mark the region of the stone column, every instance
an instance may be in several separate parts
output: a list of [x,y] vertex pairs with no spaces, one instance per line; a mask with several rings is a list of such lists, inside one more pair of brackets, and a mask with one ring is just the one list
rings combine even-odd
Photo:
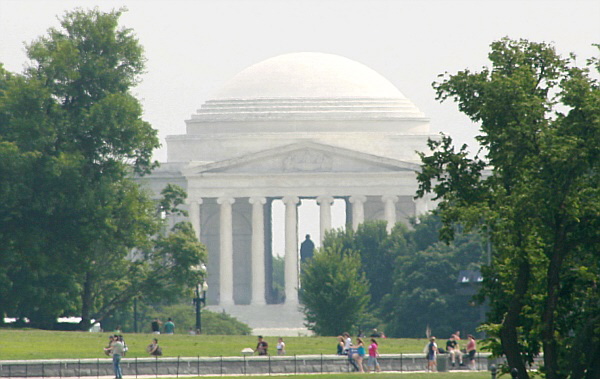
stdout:
[[385,195],[381,197],[384,204],[384,209],[385,219],[387,222],[387,232],[390,233],[396,222],[396,209],[395,204],[398,200],[398,196],[392,195]]
[[250,197],[249,201],[252,206],[252,294],[251,305],[262,305],[266,304],[265,297],[265,252],[264,217],[264,205],[266,202],[266,197]]
[[232,205],[236,200],[231,197],[221,197],[217,199],[217,203],[220,204],[220,298],[219,305],[224,306],[234,305],[233,294],[233,234]]
[[366,196],[360,195],[354,195],[356,196],[351,196],[349,200],[352,204],[352,222],[353,230],[356,231],[359,225],[364,222],[364,205],[367,199]]
[[297,214],[297,205],[300,199],[295,196],[287,196],[282,199],[285,205],[285,260],[284,264],[286,304],[298,305],[298,259]]
[[331,229],[331,206],[334,202],[334,198],[327,195],[317,197],[317,203],[320,207],[320,241],[322,242],[324,238],[326,232]]
[[189,220],[192,225],[197,237],[199,241],[201,237],[201,221],[200,206],[203,202],[202,198],[197,200],[189,201]]
[[422,197],[422,198],[413,199],[415,206],[415,212],[416,224],[420,223],[420,217],[428,212],[428,205],[427,203],[428,201],[426,197]]

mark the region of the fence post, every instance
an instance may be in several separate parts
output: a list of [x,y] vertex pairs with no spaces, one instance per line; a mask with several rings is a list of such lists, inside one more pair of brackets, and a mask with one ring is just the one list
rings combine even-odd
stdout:
[[221,354],[220,359],[220,374],[222,377],[223,373],[223,357]]
[[97,379],[99,378],[99,358],[97,358],[97,365],[96,363],[97,371]]
[[178,379],[179,370],[180,360],[180,356],[178,356],[177,363],[176,372],[176,376]]
[[137,379],[138,376],[138,357],[135,357],[135,375]]
[[200,373],[200,362],[199,358],[200,358],[198,354],[197,359],[197,374],[199,377]]
[[158,377],[158,356],[155,356],[155,376]]
[[271,357],[269,354],[268,359],[268,372],[270,376],[271,374]]
[[403,370],[403,353],[401,353],[400,356],[400,371],[402,374]]
[[320,359],[321,369],[321,373],[323,373],[323,355],[321,352]]

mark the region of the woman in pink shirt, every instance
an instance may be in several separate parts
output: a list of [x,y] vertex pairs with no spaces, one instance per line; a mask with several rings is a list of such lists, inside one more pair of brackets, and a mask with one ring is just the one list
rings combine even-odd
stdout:
[[369,353],[368,361],[367,365],[368,367],[368,371],[371,371],[371,367],[374,371],[380,372],[381,371],[380,366],[377,360],[377,358],[379,355],[378,349],[378,345],[375,339],[371,339],[371,343],[368,349]]

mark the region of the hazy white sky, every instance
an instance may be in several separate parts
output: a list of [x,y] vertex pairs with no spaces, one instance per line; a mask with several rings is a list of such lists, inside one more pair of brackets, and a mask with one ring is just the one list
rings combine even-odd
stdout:
[[[121,24],[134,30],[145,49],[148,62],[143,81],[133,92],[143,101],[145,117],[159,132],[163,146],[165,135],[185,133],[185,121],[228,80],[244,68],[268,58],[289,52],[314,51],[341,55],[369,66],[392,82],[431,119],[432,132],[442,131],[453,136],[456,141],[472,144],[477,128],[458,112],[454,103],[438,104],[431,86],[437,75],[446,71],[452,73],[465,68],[477,70],[486,65],[490,42],[505,36],[554,43],[558,51],[564,54],[575,52],[582,62],[598,52],[590,45],[600,42],[600,1],[574,0],[477,0],[463,1],[441,0],[246,0],[0,0],[0,61],[9,71],[20,72],[26,62],[24,44],[45,33],[49,27],[58,26],[57,16],[76,7],[90,8],[96,6],[104,11],[125,6],[129,10],[121,17]],[[163,148],[157,152],[156,159],[164,162],[167,153]]]

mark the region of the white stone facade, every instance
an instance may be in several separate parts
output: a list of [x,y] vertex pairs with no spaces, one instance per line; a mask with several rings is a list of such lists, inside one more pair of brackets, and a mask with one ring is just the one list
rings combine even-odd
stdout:
[[[150,176],[140,179],[158,194],[167,183],[178,184],[187,190],[190,219],[200,239],[208,247],[208,303],[215,308],[223,309],[264,332],[265,328],[302,328],[302,318],[298,312],[298,279],[299,265],[298,208],[304,199],[316,199],[319,206],[321,235],[331,227],[331,205],[334,199],[345,199],[348,224],[355,228],[365,220],[381,219],[388,221],[388,230],[397,222],[427,211],[432,206],[425,200],[413,200],[417,185],[415,172],[419,169],[417,151],[425,151],[427,138],[438,138],[429,134],[429,120],[389,82],[371,69],[345,58],[322,53],[295,53],[272,58],[246,69],[235,77],[213,98],[209,100],[187,122],[187,134],[167,137],[168,160]],[[272,271],[271,203],[280,198],[285,205],[285,222],[285,304],[274,305],[271,291]]]

